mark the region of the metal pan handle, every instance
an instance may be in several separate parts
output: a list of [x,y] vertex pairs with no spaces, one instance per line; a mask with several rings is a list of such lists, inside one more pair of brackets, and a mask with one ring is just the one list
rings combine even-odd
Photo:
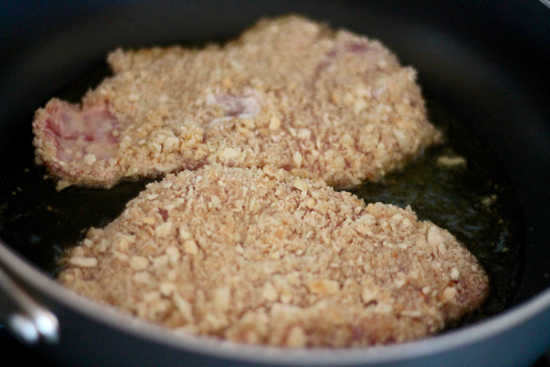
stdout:
[[24,343],[30,345],[35,345],[41,342],[49,344],[56,344],[59,338],[59,324],[56,316],[36,301],[14,282],[0,266],[0,322],[3,322],[14,335],[17,338]]

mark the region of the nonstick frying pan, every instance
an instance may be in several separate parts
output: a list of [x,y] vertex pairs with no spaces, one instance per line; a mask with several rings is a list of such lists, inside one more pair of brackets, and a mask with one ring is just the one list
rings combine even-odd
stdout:
[[[382,2],[322,1],[279,2],[265,1],[184,1],[180,2],[118,1],[91,1],[76,3],[67,1],[3,3],[0,7],[0,98],[1,210],[0,279],[26,292],[21,302],[31,299],[49,312],[25,309],[17,314],[38,317],[43,322],[36,349],[61,365],[157,366],[162,365],[262,365],[505,366],[529,365],[550,347],[550,190],[550,87],[550,10],[538,1],[427,1],[417,2],[390,0]],[[68,85],[83,92],[104,76],[101,65],[106,54],[117,46],[132,47],[179,43],[196,44],[233,37],[262,16],[297,13],[379,39],[398,54],[403,63],[417,68],[425,94],[477,135],[496,158],[504,175],[508,176],[517,196],[522,249],[518,254],[519,284],[508,309],[478,322],[421,341],[399,345],[352,350],[282,351],[172,335],[168,332],[119,315],[77,297],[54,282],[55,258],[66,244],[81,237],[82,220],[106,225],[143,186],[143,181],[119,186],[115,197],[107,191],[91,190],[75,195],[73,191],[55,192],[51,181],[42,179],[43,171],[33,166],[30,124],[34,111],[52,96],[62,94]],[[0,310],[5,322],[18,305],[0,293]],[[16,195],[27,206],[18,214],[10,205]],[[36,329],[26,329],[30,341]],[[19,326],[29,320],[18,318]]]

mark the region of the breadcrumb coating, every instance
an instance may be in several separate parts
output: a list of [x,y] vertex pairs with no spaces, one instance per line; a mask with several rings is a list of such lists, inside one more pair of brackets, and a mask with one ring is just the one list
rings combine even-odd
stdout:
[[150,184],[138,197],[130,202],[120,217],[103,229],[91,229],[80,246],[75,247],[65,260],[67,266],[59,275],[60,282],[81,294],[148,321],[185,332],[239,342],[288,347],[360,347],[414,340],[441,331],[447,322],[455,320],[479,306],[487,296],[489,287],[487,276],[474,257],[448,232],[429,222],[419,221],[412,210],[379,203],[368,205],[350,193],[336,191],[321,181],[299,178],[272,166],[248,169],[227,167],[215,164],[197,170],[168,175],[163,181]]
[[176,47],[113,51],[107,58],[114,75],[86,94],[81,105],[72,105],[54,98],[36,113],[33,126],[37,163],[46,165],[50,175],[59,179],[59,188],[74,185],[109,188],[124,178],[146,177],[155,178],[169,173],[195,169],[214,163],[237,167],[261,167],[269,165],[284,169],[300,177],[320,179],[335,187],[353,187],[366,180],[378,180],[388,172],[401,168],[426,147],[441,139],[441,134],[428,121],[415,70],[410,67],[402,67],[395,56],[379,42],[344,30],[334,31],[324,25],[296,16],[288,16],[270,20],[262,20],[235,40],[223,45],[212,44],[202,49]]

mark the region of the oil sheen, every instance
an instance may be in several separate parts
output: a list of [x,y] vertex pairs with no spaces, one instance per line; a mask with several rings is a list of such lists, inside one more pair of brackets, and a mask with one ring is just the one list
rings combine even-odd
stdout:
[[[524,246],[523,220],[515,192],[497,161],[477,138],[462,124],[458,122],[434,101],[428,101],[429,118],[445,133],[446,141],[441,145],[427,150],[401,171],[389,175],[379,183],[367,183],[351,191],[366,202],[390,203],[403,207],[410,206],[422,220],[429,220],[453,233],[478,259],[490,277],[491,293],[486,303],[477,311],[465,317],[457,326],[473,322],[506,309],[511,303],[521,271]],[[2,160],[0,170],[0,238],[24,257],[54,277],[58,270],[58,258],[69,248],[82,239],[88,228],[104,226],[118,216],[128,201],[138,195],[148,181],[144,180],[121,183],[110,190],[98,190],[70,187],[60,192],[56,191],[52,180],[44,179],[45,169],[35,166],[30,125],[32,118],[31,112],[27,120],[21,122],[12,142],[13,159]],[[78,101],[86,90],[100,82],[109,72],[104,64],[92,70],[87,76],[80,78],[55,96],[71,101]]]
[[517,287],[522,261],[523,240],[521,211],[514,191],[498,162],[475,135],[451,116],[433,101],[429,101],[428,106],[431,120],[445,133],[445,141],[442,145],[428,149],[402,171],[391,174],[378,183],[366,183],[351,192],[357,195],[366,202],[380,202],[394,204],[403,207],[410,206],[421,220],[428,220],[449,231],[475,255],[489,275],[491,290],[489,297],[482,307],[459,322],[459,325],[470,323],[503,310],[509,305]]

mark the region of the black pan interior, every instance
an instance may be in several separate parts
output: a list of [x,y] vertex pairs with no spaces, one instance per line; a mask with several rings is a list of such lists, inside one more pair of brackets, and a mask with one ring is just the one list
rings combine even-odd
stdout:
[[[467,155],[482,151],[485,161],[476,163],[475,175],[464,179],[473,182],[486,182],[488,176],[510,185],[500,191],[502,211],[516,227],[506,240],[512,244],[512,254],[500,260],[487,260],[486,268],[493,261],[509,262],[511,258],[516,265],[510,278],[510,287],[517,291],[501,303],[494,305],[491,313],[522,302],[550,286],[550,236],[545,224],[550,222],[548,182],[550,174],[550,88],[544,86],[543,80],[550,81],[550,57],[543,52],[543,46],[550,50],[550,37],[540,33],[542,29],[508,20],[510,14],[520,12],[538,27],[546,27],[550,36],[550,23],[537,22],[537,11],[548,11],[543,7],[536,9],[519,1],[511,1],[505,6],[495,9],[496,1],[410,2],[392,1],[383,2],[304,1],[299,3],[285,2],[147,2],[130,5],[115,1],[108,10],[106,2],[97,2],[97,9],[63,8],[73,16],[55,15],[51,8],[44,11],[51,15],[42,20],[37,29],[27,29],[23,35],[3,40],[0,85],[0,238],[32,262],[51,274],[55,273],[55,260],[65,247],[75,243],[89,226],[104,226],[123,209],[125,203],[143,189],[145,181],[123,183],[111,191],[72,189],[56,192],[52,182],[44,179],[45,170],[34,166],[30,126],[34,111],[54,95],[75,101],[87,90],[108,74],[103,60],[107,52],[119,46],[132,47],[177,43],[200,45],[209,40],[224,40],[236,35],[260,17],[294,12],[380,39],[398,54],[403,63],[412,65],[419,71],[420,81],[429,99],[430,114],[461,144],[449,147],[456,153]],[[430,208],[415,208],[422,217],[438,222],[430,213]],[[411,169],[417,169],[441,152],[433,151]],[[408,181],[408,171],[391,177],[389,181]],[[372,187],[362,194],[366,197],[385,194]],[[467,183],[457,188],[462,196],[469,196]],[[458,127],[462,126],[479,138],[479,143]],[[400,205],[412,204],[402,197],[392,199]],[[500,228],[496,222],[493,227],[497,239]]]

